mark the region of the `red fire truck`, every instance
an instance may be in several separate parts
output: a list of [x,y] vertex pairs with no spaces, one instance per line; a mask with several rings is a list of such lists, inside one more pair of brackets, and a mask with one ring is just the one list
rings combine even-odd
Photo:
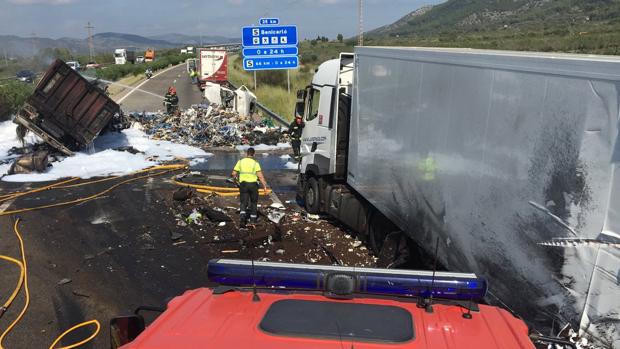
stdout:
[[163,312],[148,328],[140,314],[114,318],[111,323],[112,348],[134,349],[187,348],[300,348],[413,349],[472,348],[535,349],[534,341],[573,347],[573,344],[556,339],[530,335],[524,322],[504,309],[477,303],[486,294],[487,282],[474,274],[308,265],[216,259],[210,261],[208,267],[209,280],[220,284],[216,287],[191,290],[171,301]]

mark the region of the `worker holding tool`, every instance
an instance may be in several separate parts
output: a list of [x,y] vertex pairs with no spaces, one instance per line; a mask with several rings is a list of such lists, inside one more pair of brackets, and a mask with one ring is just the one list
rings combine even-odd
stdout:
[[239,182],[240,200],[240,227],[246,227],[248,215],[249,212],[250,223],[257,223],[257,204],[259,192],[258,181],[259,179],[265,191],[267,191],[267,185],[265,180],[259,163],[254,159],[255,151],[252,147],[246,151],[246,157],[237,162],[232,173],[232,177]]
[[305,125],[302,119],[302,116],[296,113],[295,120],[290,124],[289,128],[289,132],[291,136],[291,144],[294,153],[294,157],[299,160],[300,156],[301,137],[303,128]]
[[170,86],[164,98],[164,102],[163,103],[165,107],[166,105],[166,112],[169,114],[173,112],[177,109],[178,105],[178,97],[176,93],[176,89],[172,86]]

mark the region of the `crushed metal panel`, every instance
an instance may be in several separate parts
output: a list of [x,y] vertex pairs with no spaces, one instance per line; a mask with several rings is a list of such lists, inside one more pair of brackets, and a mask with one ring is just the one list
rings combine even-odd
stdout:
[[[457,50],[357,48],[349,165],[349,183],[430,252],[434,248],[435,236],[441,237],[440,260],[450,269],[475,272],[486,276],[490,280],[490,291],[538,328],[548,328],[563,322],[579,323],[583,313],[602,319],[602,314],[618,314],[619,304],[620,285],[594,271],[600,269],[617,276],[620,265],[618,258],[601,258],[597,248],[566,248],[547,246],[543,242],[560,238],[598,239],[608,213],[617,214],[620,200],[608,203],[615,184],[611,162],[618,135],[618,84],[620,80],[620,62],[617,58],[503,53],[497,54],[472,50]],[[593,327],[583,323],[583,330],[594,331]],[[602,287],[615,291],[600,293]]]

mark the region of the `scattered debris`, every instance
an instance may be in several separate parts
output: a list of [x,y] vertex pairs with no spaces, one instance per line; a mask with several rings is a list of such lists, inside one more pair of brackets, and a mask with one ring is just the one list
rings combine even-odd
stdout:
[[289,143],[289,138],[285,131],[286,129],[273,127],[271,120],[254,117],[243,116],[228,109],[201,104],[193,106],[179,113],[171,115],[160,113],[134,113],[129,115],[135,120],[142,124],[145,130],[152,138],[172,141],[185,144],[203,147],[214,147],[244,145],[257,145],[262,144],[275,146],[279,143]]
[[68,278],[65,278],[61,279],[58,283],[58,285],[64,285],[72,282],[72,280]]
[[285,215],[286,214],[282,212],[272,211],[267,214],[267,218],[272,222],[276,224],[279,224],[281,220]]
[[233,220],[221,210],[222,209],[216,208],[213,209],[208,207],[204,207],[199,210],[205,215],[206,215],[209,220],[213,222],[228,222]]
[[223,250],[219,252],[226,254],[234,253],[238,253],[240,251],[238,250]]
[[172,231],[171,233],[170,231],[170,236],[171,240],[175,241],[180,239],[184,236],[180,233]]
[[283,255],[285,252],[285,250],[283,249],[278,249],[274,252],[279,255]]
[[22,156],[16,159],[8,171],[8,175],[17,174],[21,174],[35,172],[43,172],[47,169],[48,165],[48,151],[42,150],[27,154]]
[[73,295],[81,297],[90,298],[90,296],[77,290],[72,290]]
[[202,223],[200,219],[202,218],[202,214],[195,209],[194,209],[190,215],[186,218],[187,223],[199,225],[202,225]]
[[190,199],[193,195],[194,191],[190,188],[180,188],[174,192],[173,195],[173,200],[178,201],[184,201]]

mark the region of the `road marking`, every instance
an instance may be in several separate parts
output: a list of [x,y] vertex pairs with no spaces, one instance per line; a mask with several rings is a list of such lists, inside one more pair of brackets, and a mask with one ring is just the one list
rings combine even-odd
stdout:
[[[117,105],[121,103],[134,92],[151,79],[146,79],[138,85],[134,87],[125,95],[117,101]],[[156,74],[155,74],[150,78],[152,79],[166,72],[182,65],[187,64],[184,62],[177,65],[167,68],[160,72]]]

